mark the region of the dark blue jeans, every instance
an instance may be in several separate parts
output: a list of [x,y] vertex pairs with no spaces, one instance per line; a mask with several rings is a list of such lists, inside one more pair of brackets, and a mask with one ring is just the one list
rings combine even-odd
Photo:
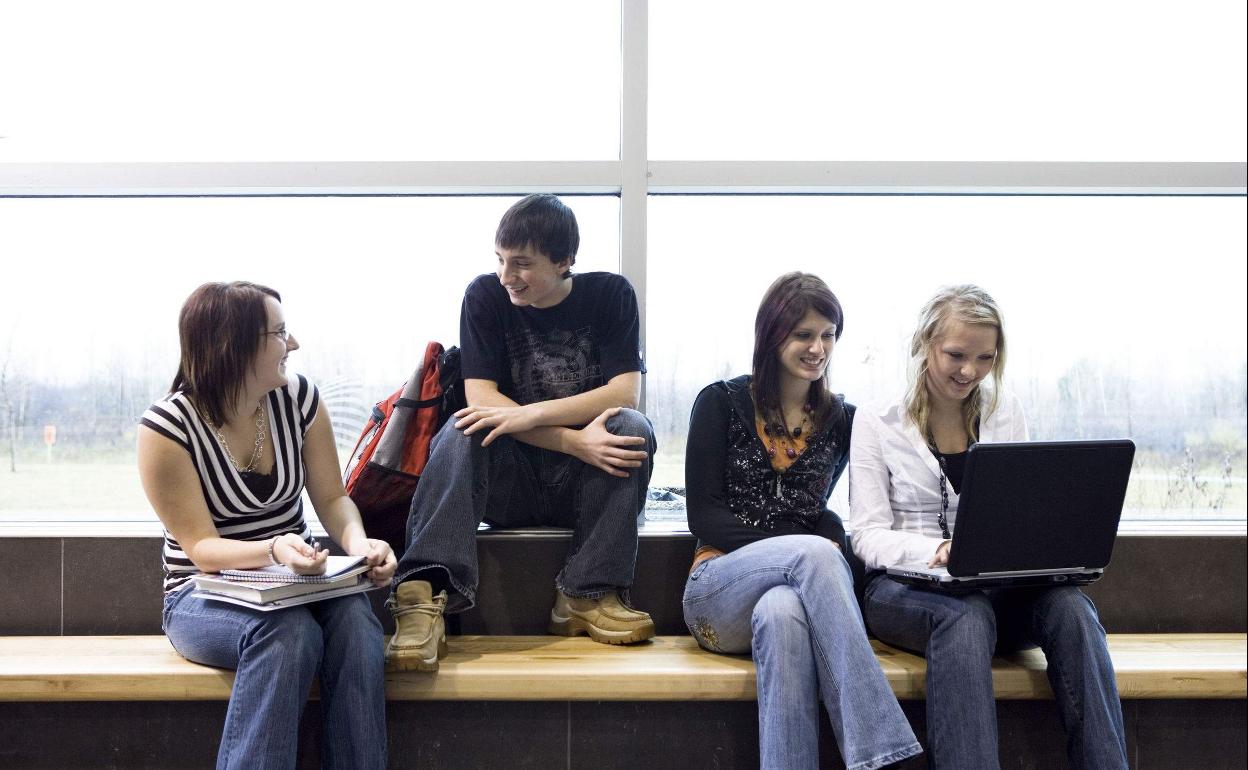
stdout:
[[656,444],[650,422],[642,413],[626,408],[606,422],[612,434],[644,437],[648,456],[640,468],[630,469],[628,478],[614,477],[569,455],[533,447],[505,435],[486,447],[481,445],[483,431],[468,437],[449,421],[433,439],[430,458],[418,486],[407,521],[406,548],[397,568],[395,585],[407,579],[430,580],[436,590],[448,589],[448,612],[464,611],[474,605],[478,578],[476,532],[482,520],[496,527],[557,526],[573,529],[573,539],[565,565],[556,578],[556,585],[568,596],[595,597],[619,590],[625,594],[632,583],[637,549],[637,517],[644,507]]
[[381,768],[386,766],[386,731],[382,627],[362,593],[268,612],[205,599],[189,586],[164,596],[163,627],[171,644],[184,657],[197,663],[236,671],[217,759],[217,770],[292,769],[296,766],[299,719],[306,705],[313,680],[319,676],[323,730],[322,763],[323,768]]
[[991,670],[993,653],[1040,645],[1048,661],[1047,673],[1067,738],[1067,756],[1072,769],[1128,768],[1121,706],[1104,633],[1093,604],[1078,587],[976,591],[964,594],[948,594],[906,586],[877,573],[867,580],[863,615],[868,628],[880,641],[924,655],[927,661],[926,694],[930,767],[974,770],[999,767],[996,709]]

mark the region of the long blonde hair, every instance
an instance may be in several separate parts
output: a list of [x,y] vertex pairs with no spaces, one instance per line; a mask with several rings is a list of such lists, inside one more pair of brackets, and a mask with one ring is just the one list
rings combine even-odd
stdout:
[[991,386],[987,391],[986,405],[981,394],[982,383],[976,386],[962,403],[962,413],[967,434],[973,441],[978,440],[978,429],[981,419],[991,416],[996,410],[1000,401],[1006,353],[1006,344],[1002,314],[994,299],[984,290],[972,284],[943,287],[924,305],[911,340],[908,382],[908,388],[903,404],[908,417],[931,444],[932,438],[928,422],[930,411],[930,398],[926,385],[928,366],[935,340],[946,331],[950,322],[959,321],[967,324],[993,326],[997,332],[996,356],[990,369]]

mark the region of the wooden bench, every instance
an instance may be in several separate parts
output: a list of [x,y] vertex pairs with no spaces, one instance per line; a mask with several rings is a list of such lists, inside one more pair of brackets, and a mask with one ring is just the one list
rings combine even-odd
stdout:
[[[690,637],[658,637],[650,643],[629,647],[604,646],[584,639],[541,636],[466,636],[451,638],[451,653],[437,674],[407,673],[387,674],[387,696],[389,700],[678,701],[726,701],[755,699],[755,671],[750,658],[710,654],[698,648]],[[223,700],[229,697],[233,673],[190,663],[179,656],[163,636],[91,636],[83,637],[0,637],[0,701],[146,701]],[[1115,634],[1108,639],[1123,699],[1246,699],[1248,644],[1246,634]],[[1035,650],[994,661],[995,693],[1001,699],[1050,699],[1043,656]],[[924,698],[924,659],[874,642],[882,668],[899,700]]]

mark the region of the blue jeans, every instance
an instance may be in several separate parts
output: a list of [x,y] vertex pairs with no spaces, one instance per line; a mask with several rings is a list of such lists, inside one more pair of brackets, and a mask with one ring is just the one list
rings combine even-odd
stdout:
[[397,567],[395,585],[409,579],[429,580],[436,591],[448,589],[447,612],[463,611],[475,605],[478,571],[476,533],[482,521],[501,528],[550,525],[573,529],[573,539],[565,565],[554,582],[568,596],[597,597],[619,589],[626,597],[632,582],[637,550],[637,518],[644,506],[656,444],[650,421],[640,412],[624,408],[605,424],[612,434],[645,437],[646,445],[629,448],[647,450],[648,458],[626,478],[612,476],[569,455],[534,447],[505,435],[482,447],[483,431],[468,437],[449,420],[432,440],[430,458],[418,486],[408,518],[405,551]]
[[850,569],[840,550],[825,538],[811,535],[791,535],[765,539],[698,564],[687,580],[683,603],[685,621],[695,639],[706,650],[736,654],[752,652],[756,663],[761,764],[762,768],[818,768],[818,705],[820,697],[826,709],[842,756],[848,770],[870,770],[917,754],[922,750],[879,666],[865,632],[855,597]]
[[270,612],[204,599],[189,588],[165,594],[162,620],[164,631],[177,652],[192,662],[236,671],[217,760],[217,768],[292,768],[296,767],[298,726],[314,677],[319,676],[323,725],[322,766],[328,768],[385,768],[386,742],[383,642],[382,628],[362,593]]
[[991,668],[993,653],[1040,645],[1048,661],[1047,673],[1067,738],[1066,750],[1071,768],[1128,768],[1120,699],[1105,637],[1093,603],[1076,587],[976,591],[964,594],[947,594],[906,586],[877,573],[869,578],[865,592],[865,618],[872,633],[883,642],[924,655],[927,659],[926,698],[930,760],[933,768],[998,768],[996,711]]

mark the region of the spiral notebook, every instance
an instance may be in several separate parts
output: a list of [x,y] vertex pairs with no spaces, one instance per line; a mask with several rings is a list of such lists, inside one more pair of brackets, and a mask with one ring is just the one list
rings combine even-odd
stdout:
[[325,584],[256,582],[230,581],[207,575],[194,575],[193,579],[197,595],[210,600],[231,603],[263,611],[267,611],[354,594],[379,588],[362,575],[344,577],[335,582]]
[[225,569],[220,571],[219,577],[229,581],[244,582],[300,583],[320,584],[337,582],[343,578],[365,572],[369,569],[364,556],[328,556],[325,573],[317,575],[301,575],[294,572],[288,567],[276,565],[255,569]]

